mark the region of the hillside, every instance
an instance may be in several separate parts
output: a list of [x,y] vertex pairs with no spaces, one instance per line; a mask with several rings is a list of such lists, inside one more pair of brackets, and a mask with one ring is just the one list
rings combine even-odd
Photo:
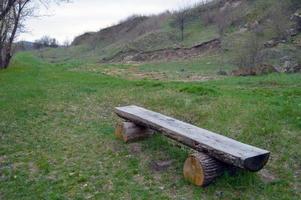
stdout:
[[[46,50],[43,55],[54,60],[69,59],[75,58],[97,62],[121,62],[121,63],[154,61],[155,60],[166,60],[185,59],[193,57],[203,57],[213,53],[224,54],[227,59],[223,63],[237,66],[242,64],[238,63],[242,52],[241,49],[246,49],[245,41],[252,41],[251,34],[255,33],[260,36],[255,40],[261,41],[265,48],[261,49],[260,56],[264,59],[262,62],[280,66],[289,60],[295,63],[300,63],[300,48],[301,44],[300,23],[300,2],[294,0],[288,1],[284,4],[286,8],[279,8],[281,1],[277,0],[260,1],[256,0],[215,0],[206,4],[202,4],[175,12],[166,12],[159,15],[151,16],[132,16],[116,25],[103,29],[98,32],[92,32],[86,33],[75,38],[70,48],[52,51]],[[196,54],[190,55],[184,51],[214,40],[220,40],[221,44],[209,49],[214,51],[207,52],[206,46]],[[184,37],[182,42],[181,38],[181,33],[175,21],[180,12],[185,14],[184,28]],[[250,54],[251,52],[244,51],[245,54]],[[221,48],[223,51],[216,51]],[[252,49],[249,45],[248,49]],[[175,56],[167,56],[173,54]],[[176,53],[169,53],[176,51]],[[184,53],[180,50],[183,49]]]

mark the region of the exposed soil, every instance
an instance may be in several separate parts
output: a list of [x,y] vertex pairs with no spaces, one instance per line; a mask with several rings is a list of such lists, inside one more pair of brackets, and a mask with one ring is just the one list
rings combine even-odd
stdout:
[[[112,76],[123,77],[129,80],[139,80],[143,79],[160,80],[162,81],[167,80],[182,81],[186,82],[197,81],[203,81],[214,80],[218,78],[217,76],[213,76],[207,75],[209,76],[193,74],[188,74],[184,77],[175,77],[171,78],[166,72],[153,72],[155,71],[147,72],[139,71],[139,67],[134,66],[127,69],[113,68],[111,68],[105,69],[101,72],[107,75]],[[90,70],[88,71],[92,71],[94,70]]]
[[133,143],[129,145],[130,151],[132,154],[138,154],[142,152],[142,145],[138,143]]
[[102,62],[110,62],[114,63],[119,62],[127,63],[136,62],[147,62],[161,60],[187,59],[193,57],[197,57],[201,55],[212,51],[220,48],[221,44],[221,43],[220,39],[214,39],[203,43],[201,43],[189,48],[172,48],[164,49],[153,51],[145,52],[131,51],[121,52],[115,55],[113,58],[109,59],[102,60]]
[[264,169],[260,171],[259,174],[261,178],[262,181],[266,183],[271,183],[276,181],[277,179],[277,177],[269,171],[265,169]]
[[0,164],[3,164],[5,162],[6,158],[6,156],[0,156]]
[[158,172],[167,170],[172,164],[173,162],[173,160],[165,160],[163,161],[154,161],[150,163],[150,167],[153,171],[157,171]]
[[39,169],[37,165],[33,162],[29,162],[28,165],[29,171],[31,176],[33,177],[37,174],[39,173]]
[[301,182],[297,180],[300,180],[301,176],[301,168],[294,173],[294,177],[296,181],[296,184],[294,184],[294,188],[296,191],[300,191],[301,189]]

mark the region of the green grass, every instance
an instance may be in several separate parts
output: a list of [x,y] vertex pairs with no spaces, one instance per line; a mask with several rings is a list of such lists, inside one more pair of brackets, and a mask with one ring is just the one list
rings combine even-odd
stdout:
[[70,66],[69,70],[75,71],[88,72],[111,75],[126,79],[158,80],[165,81],[205,81],[215,79],[221,79],[225,77],[225,76],[218,75],[219,70],[226,71],[229,75],[234,68],[234,66],[230,64],[222,64],[221,60],[221,56],[217,53],[212,53],[204,56],[195,58],[183,60],[163,61],[152,62],[148,63],[122,64],[117,63],[113,64],[99,64],[91,62],[83,63],[80,64],[77,60],[72,62],[77,64]]
[[[229,78],[201,83],[197,82],[189,83],[167,81],[137,80],[127,80],[92,71],[71,70],[82,64],[77,62],[56,64],[45,63],[28,53],[17,54],[11,68],[0,72],[0,199],[178,199],[301,199],[300,181],[301,103],[301,75],[274,74],[266,76],[243,78]],[[217,182],[206,188],[198,188],[184,181],[182,175],[182,165],[188,153],[187,149],[180,149],[159,135],[136,144],[141,146],[141,152],[133,152],[133,144],[126,145],[113,137],[114,126],[118,119],[113,113],[114,106],[136,104],[177,118],[256,146],[270,150],[272,155],[266,169],[276,179],[272,181],[264,181],[260,173],[241,172],[235,177],[227,175],[219,178]],[[161,172],[153,171],[150,166],[152,161],[171,159],[175,162],[168,170]],[[168,71],[176,71],[180,67],[169,65]],[[148,70],[146,65],[141,69]]]
[[192,23],[188,25],[184,32],[184,41],[182,42],[183,46],[188,47],[194,46],[194,45],[209,41],[210,40],[217,38],[219,38],[216,28],[214,25],[208,26],[206,27],[202,25],[201,24],[199,21]]
[[218,54],[209,54],[211,55],[206,55],[199,58],[195,58],[188,60],[165,61],[160,61],[158,62],[141,64],[139,67],[140,70],[146,72],[163,72],[167,74],[170,80],[171,79],[184,78],[188,76],[216,76],[219,70],[224,70],[228,72],[232,71],[234,67],[228,64],[221,66],[220,55]]

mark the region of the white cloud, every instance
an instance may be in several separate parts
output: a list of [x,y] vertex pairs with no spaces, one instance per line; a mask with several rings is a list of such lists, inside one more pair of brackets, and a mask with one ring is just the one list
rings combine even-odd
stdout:
[[67,39],[71,40],[78,35],[88,31],[96,31],[116,23],[121,20],[132,14],[156,14],[168,10],[172,10],[176,9],[183,4],[191,4],[202,1],[200,0],[133,0],[110,0],[112,1],[104,0],[73,0],[73,3],[53,5],[47,10],[44,8],[39,13],[47,16],[39,18],[34,18],[27,21],[26,25],[29,32],[21,34],[18,39],[21,40],[27,40],[32,41],[45,35],[57,38],[61,42]]

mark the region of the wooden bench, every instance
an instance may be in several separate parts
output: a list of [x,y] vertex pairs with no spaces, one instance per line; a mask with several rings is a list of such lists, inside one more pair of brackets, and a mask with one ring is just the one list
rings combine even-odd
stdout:
[[256,147],[239,142],[235,140],[192,125],[158,113],[136,106],[129,106],[125,107],[119,107],[115,109],[116,114],[127,121],[119,124],[118,124],[115,132],[116,136],[122,139],[126,142],[129,142],[148,137],[152,135],[152,130],[156,131],[193,149],[197,152],[188,157],[184,165],[184,177],[191,182],[199,186],[205,186],[209,184],[217,177],[223,173],[225,164],[255,172],[261,170],[266,164],[269,158],[270,152]]

